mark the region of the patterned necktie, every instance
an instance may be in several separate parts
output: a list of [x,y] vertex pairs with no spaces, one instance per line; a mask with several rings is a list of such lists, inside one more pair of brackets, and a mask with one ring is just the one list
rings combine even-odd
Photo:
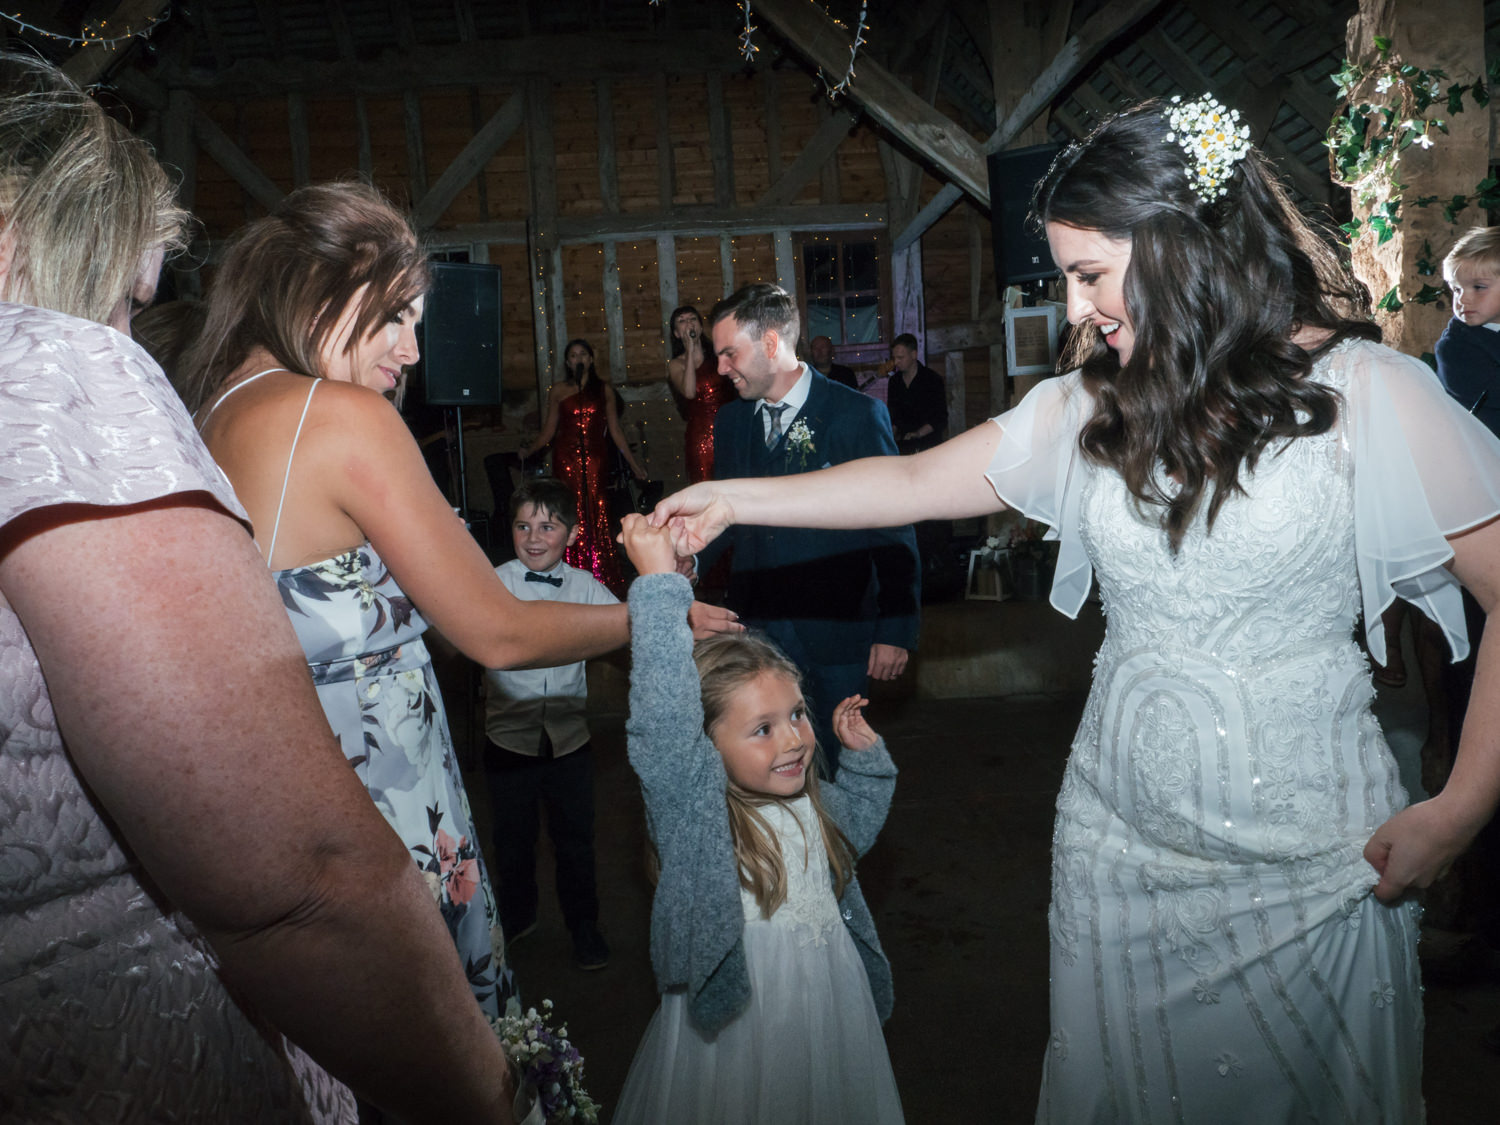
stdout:
[[528,570],[524,577],[524,581],[546,583],[559,588],[563,583],[563,575],[551,576],[538,572]]
[[782,434],[782,414],[788,409],[790,404],[784,403],[775,406],[768,403],[763,407],[771,419],[769,430],[766,437],[767,449],[774,449]]

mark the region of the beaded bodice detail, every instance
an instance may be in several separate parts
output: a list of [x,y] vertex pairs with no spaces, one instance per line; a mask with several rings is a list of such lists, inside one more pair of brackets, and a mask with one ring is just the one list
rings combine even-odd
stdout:
[[[1380,734],[1369,709],[1372,696],[1367,665],[1352,636],[1358,610],[1352,462],[1341,425],[1322,435],[1291,441],[1264,453],[1254,471],[1241,474],[1245,492],[1226,499],[1210,534],[1201,515],[1173,554],[1155,510],[1135,505],[1117,473],[1095,470],[1083,486],[1079,533],[1092,561],[1108,619],[1093,686],[1060,795],[1056,862],[1065,882],[1069,847],[1088,848],[1100,817],[1119,816],[1150,855],[1142,875],[1171,884],[1176,864],[1201,877],[1207,864],[1272,863],[1292,881],[1352,899],[1369,890],[1370,874],[1360,855],[1364,840],[1405,800],[1393,771],[1371,768]],[[1054,919],[1070,930],[1078,919]]]
[[741,899],[746,924],[763,923],[792,929],[799,944],[823,946],[843,923],[833,891],[831,875],[817,815],[806,795],[788,803],[771,802],[757,809],[772,828],[778,840],[787,874],[787,898],[769,920],[764,919],[754,895],[742,886]]

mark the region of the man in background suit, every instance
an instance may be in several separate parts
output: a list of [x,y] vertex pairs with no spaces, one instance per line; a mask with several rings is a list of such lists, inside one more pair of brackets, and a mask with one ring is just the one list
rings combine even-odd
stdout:
[[[746,624],[763,629],[803,671],[814,728],[824,752],[824,773],[833,776],[840,747],[830,725],[833,708],[844,698],[866,691],[867,679],[890,680],[901,675],[916,644],[919,625],[919,573],[912,527],[849,531],[734,525],[699,556],[701,572],[724,550],[733,549],[728,602]],[[745,287],[716,304],[708,320],[720,372],[731,380],[741,399],[722,407],[715,421],[715,478],[791,476],[868,456],[897,455],[885,405],[833,382],[795,357],[799,318],[793,298],[778,286],[759,283]]]

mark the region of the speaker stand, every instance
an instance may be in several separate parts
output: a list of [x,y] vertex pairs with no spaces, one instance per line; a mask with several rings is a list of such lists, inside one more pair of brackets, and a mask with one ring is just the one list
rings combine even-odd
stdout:
[[462,417],[462,407],[456,405],[446,409],[451,409],[456,430],[455,447],[457,459],[457,470],[455,476],[457,483],[457,494],[459,513],[467,524],[469,517],[466,476],[466,466]]

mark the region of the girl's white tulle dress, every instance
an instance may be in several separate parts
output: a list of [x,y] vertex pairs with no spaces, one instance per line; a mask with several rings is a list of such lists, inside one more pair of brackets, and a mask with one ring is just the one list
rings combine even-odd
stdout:
[[666,992],[639,1046],[613,1119],[614,1123],[663,1123],[787,1125],[806,1123],[881,1125],[905,1120],[864,966],[840,915],[816,815],[805,795],[788,804],[770,803],[760,809],[778,838],[788,874],[788,898],[770,919],[763,918],[753,895],[741,888],[745,949],[752,991],[748,1009],[714,1036],[706,1036],[690,1019],[685,990]]

